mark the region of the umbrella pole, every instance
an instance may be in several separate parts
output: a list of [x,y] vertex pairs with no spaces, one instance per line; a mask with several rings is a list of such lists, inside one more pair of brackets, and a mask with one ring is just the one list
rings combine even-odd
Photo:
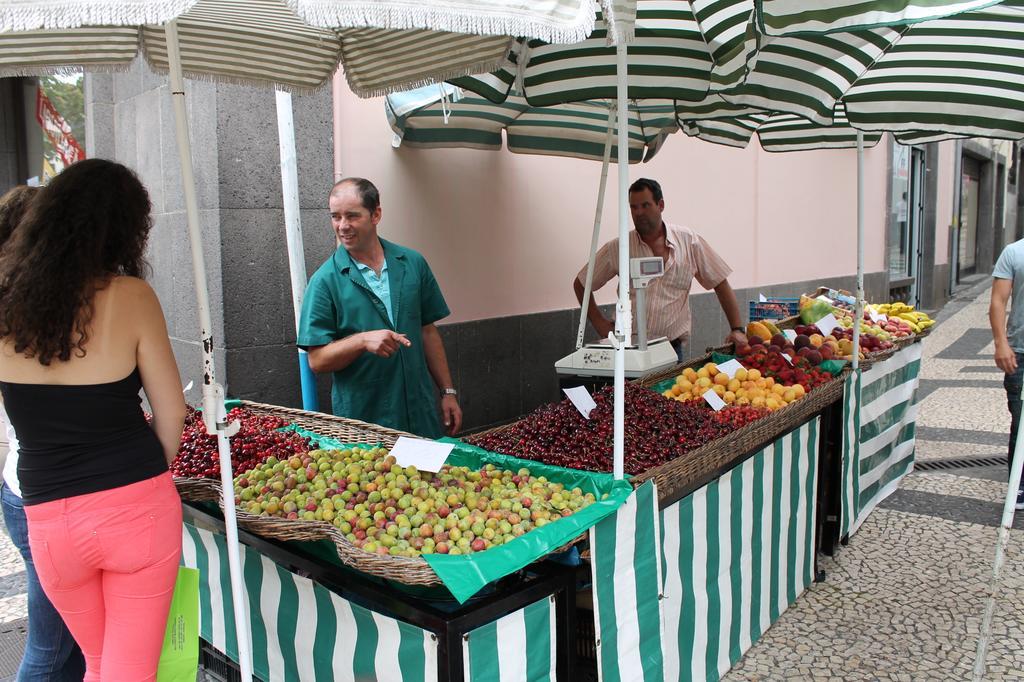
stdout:
[[979,682],[984,679],[988,647],[990,639],[996,597],[998,593],[1002,570],[1005,558],[1005,551],[1008,544],[1015,514],[1015,505],[1024,466],[1024,440],[1021,436],[1021,430],[1018,430],[1011,467],[1007,491],[1005,497],[1001,524],[998,533],[989,589],[985,604],[976,653],[976,657],[972,680]]
[[602,169],[599,184],[599,189],[586,277],[582,308],[576,343],[576,350],[582,348],[590,299],[592,292],[594,261],[598,245],[603,207],[610,159],[611,146],[616,124],[616,107],[609,103],[609,118],[603,156]]
[[191,247],[204,366],[203,387],[203,417],[208,433],[217,435],[226,537],[240,668],[242,682],[252,682],[252,662],[249,641],[249,619],[246,613],[235,511],[229,437],[238,431],[238,422],[227,424],[223,387],[216,383],[214,370],[212,326],[193,165],[187,122],[180,54],[176,20],[165,24],[170,72],[170,84],[178,150],[180,159],[188,228]]
[[629,153],[627,99],[628,93],[627,85],[628,75],[627,46],[621,42],[616,45],[618,130],[617,151],[619,203],[618,225],[619,253],[618,284],[619,293],[616,309],[614,372],[614,416],[613,471],[615,479],[624,478],[624,435],[625,351],[632,338],[632,318],[629,295],[629,215],[628,196],[629,174]]
[[863,162],[864,149],[862,132],[858,130],[856,134],[857,152],[856,194],[857,253],[856,301],[853,324],[853,349],[852,366],[855,371],[859,366],[860,344],[860,329],[864,311],[864,278],[863,263],[864,241],[864,195]]
[[[306,283],[306,273],[297,178],[297,158],[291,93],[284,91],[276,90],[276,104],[285,227],[294,314],[297,333]],[[306,351],[298,349],[298,359],[303,409],[317,412],[319,408],[315,377],[310,367]]]

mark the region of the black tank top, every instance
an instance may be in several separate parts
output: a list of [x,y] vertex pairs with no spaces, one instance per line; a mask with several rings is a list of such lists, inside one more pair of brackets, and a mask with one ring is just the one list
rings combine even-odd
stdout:
[[19,441],[18,475],[24,504],[29,505],[116,488],[157,476],[168,469],[161,445],[155,433],[147,423],[141,407],[141,378],[137,367],[130,375],[118,381],[103,384],[75,385],[31,384],[0,382],[0,388],[9,417]]

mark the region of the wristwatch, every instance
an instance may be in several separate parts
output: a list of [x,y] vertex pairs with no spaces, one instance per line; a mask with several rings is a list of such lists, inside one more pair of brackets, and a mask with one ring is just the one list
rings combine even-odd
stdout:
[[743,327],[736,326],[738,327],[732,327],[731,330],[732,331],[743,333],[746,331]]
[[448,395],[457,396],[457,390],[453,388],[445,388],[440,391],[442,397]]

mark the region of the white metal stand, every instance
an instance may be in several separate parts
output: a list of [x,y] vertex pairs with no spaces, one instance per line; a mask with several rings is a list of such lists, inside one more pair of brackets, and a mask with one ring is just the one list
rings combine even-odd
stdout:
[[249,619],[245,603],[245,593],[242,577],[235,511],[229,437],[238,431],[239,424],[227,424],[223,387],[216,383],[214,368],[212,326],[193,164],[187,121],[185,97],[176,20],[165,24],[170,72],[170,83],[178,149],[180,159],[188,229],[191,247],[203,357],[203,417],[208,433],[217,435],[227,546],[241,675],[243,682],[252,682],[252,662],[249,634]]
[[608,125],[604,149],[603,158],[592,237],[581,312],[581,317],[577,333],[576,350],[582,349],[592,287],[595,256],[598,246],[607,178],[610,161],[611,146],[616,124],[616,108],[614,103],[610,103]]
[[629,153],[627,99],[628,95],[628,58],[627,46],[621,42],[616,45],[618,130],[618,183],[619,195],[618,236],[619,240],[618,299],[616,310],[616,321],[613,344],[615,348],[614,381],[614,416],[613,471],[616,480],[624,477],[624,403],[625,381],[625,353],[632,336],[632,319],[629,296],[629,220],[630,214],[628,202],[629,170]]

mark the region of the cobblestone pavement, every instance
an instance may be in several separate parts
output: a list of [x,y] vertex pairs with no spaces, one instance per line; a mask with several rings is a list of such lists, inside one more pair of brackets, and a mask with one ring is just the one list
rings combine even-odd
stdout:
[[[964,680],[970,677],[1005,488],[1005,456],[1009,425],[1000,374],[994,366],[987,320],[988,289],[981,285],[960,295],[940,313],[940,323],[925,342],[920,392],[923,403],[918,424],[917,458],[921,461],[983,456],[999,460],[986,466],[915,472],[867,520],[856,535],[833,557],[819,560],[826,579],[813,585],[726,676],[725,680]],[[987,680],[1024,679],[1024,532],[1015,529],[1012,534],[993,630]],[[12,677],[23,643],[25,619],[24,574],[20,558],[4,533],[0,533],[0,682]],[[201,672],[201,682],[221,679]]]

